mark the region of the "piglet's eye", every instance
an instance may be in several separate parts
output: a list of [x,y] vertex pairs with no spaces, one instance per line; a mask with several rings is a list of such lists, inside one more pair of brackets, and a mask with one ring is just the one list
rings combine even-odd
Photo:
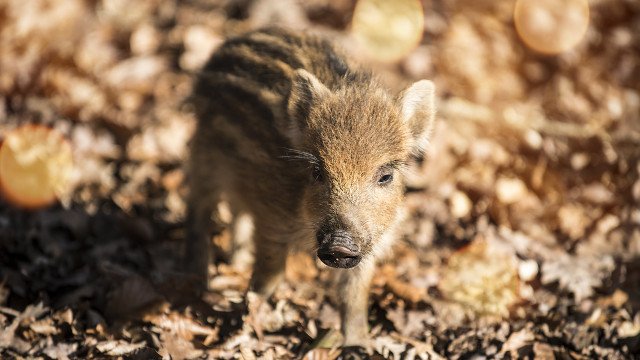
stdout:
[[393,173],[388,173],[381,175],[377,182],[380,186],[386,185],[392,182],[393,178]]
[[324,178],[322,171],[319,166],[313,166],[311,176],[313,181],[317,182],[321,182],[325,179]]

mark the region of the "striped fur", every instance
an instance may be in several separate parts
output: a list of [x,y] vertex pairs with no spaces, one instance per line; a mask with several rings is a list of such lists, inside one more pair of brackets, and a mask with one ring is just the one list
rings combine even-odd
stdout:
[[[367,294],[376,259],[389,251],[400,218],[403,189],[400,169],[410,155],[425,144],[433,122],[433,84],[424,80],[415,84],[398,97],[392,96],[376,82],[369,72],[357,68],[326,39],[270,27],[227,40],[216,52],[203,69],[194,87],[193,97],[199,123],[192,141],[189,168],[190,188],[186,264],[206,283],[210,233],[217,223],[210,220],[219,201],[227,200],[235,218],[252,219],[255,259],[251,288],[259,293],[269,296],[282,276],[287,253],[294,248],[316,251],[322,261],[339,269],[342,315],[346,345],[363,344],[367,334]],[[235,231],[236,244],[247,244],[245,232]],[[347,247],[353,256],[338,257],[333,250]]]

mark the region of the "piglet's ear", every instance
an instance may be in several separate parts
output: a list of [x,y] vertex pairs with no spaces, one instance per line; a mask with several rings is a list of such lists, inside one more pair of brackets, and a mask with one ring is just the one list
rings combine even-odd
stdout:
[[303,69],[300,69],[295,71],[292,81],[291,89],[287,103],[287,111],[289,119],[289,124],[288,135],[294,144],[298,143],[303,133],[308,126],[308,117],[311,110],[312,106],[330,94],[330,90],[317,79],[314,75]]
[[434,126],[436,109],[435,108],[435,87],[432,81],[424,80],[420,80],[409,87],[402,93],[400,98],[401,104],[401,115],[404,122],[408,125],[413,141],[413,146],[412,150],[414,154],[421,154],[427,147]]

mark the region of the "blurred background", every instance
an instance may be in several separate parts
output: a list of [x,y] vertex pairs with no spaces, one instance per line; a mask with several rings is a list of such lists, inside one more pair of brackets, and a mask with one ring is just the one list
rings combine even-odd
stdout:
[[[287,271],[287,283],[278,288],[262,339],[255,336],[250,319],[243,328],[240,308],[249,273],[220,263],[211,267],[211,292],[203,298],[189,298],[188,284],[177,273],[183,238],[184,197],[183,164],[195,120],[186,101],[196,72],[226,38],[259,27],[275,24],[329,36],[394,92],[419,79],[433,79],[438,90],[438,123],[428,155],[415,166],[407,185],[407,220],[395,253],[382,266],[373,284],[370,319],[376,352],[384,358],[456,358],[473,356],[554,358],[631,358],[640,352],[640,4],[635,0],[290,0],[0,0],[0,181],[3,197],[0,203],[0,355],[55,358],[113,356],[137,358],[336,358],[338,317],[327,271],[314,269],[314,260],[301,254],[292,258]],[[213,240],[223,249],[228,243],[228,232]]]

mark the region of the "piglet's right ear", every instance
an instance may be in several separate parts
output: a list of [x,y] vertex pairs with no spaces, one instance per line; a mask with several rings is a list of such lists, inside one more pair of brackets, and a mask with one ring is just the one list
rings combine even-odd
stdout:
[[412,153],[416,154],[421,154],[427,146],[434,126],[436,109],[435,108],[435,85],[430,81],[426,80],[422,80],[415,83],[405,90],[401,96],[401,111],[403,120],[408,126],[413,139]]
[[287,111],[289,118],[289,124],[288,135],[293,143],[298,143],[304,131],[308,126],[308,118],[312,105],[330,94],[330,90],[317,79],[314,75],[303,69],[299,69],[295,71],[292,81],[291,89],[287,103]]

